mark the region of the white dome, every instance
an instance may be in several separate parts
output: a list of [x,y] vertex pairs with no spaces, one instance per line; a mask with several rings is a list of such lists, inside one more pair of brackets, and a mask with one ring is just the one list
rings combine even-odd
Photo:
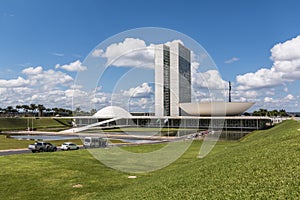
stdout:
[[127,111],[124,109],[120,107],[114,106],[109,106],[100,110],[92,116],[94,117],[101,118],[114,118],[118,117],[125,118],[130,118],[131,116],[131,114]]

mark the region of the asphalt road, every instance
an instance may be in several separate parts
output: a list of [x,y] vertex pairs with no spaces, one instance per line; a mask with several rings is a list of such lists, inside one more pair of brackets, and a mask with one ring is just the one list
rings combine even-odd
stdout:
[[[9,155],[22,154],[32,153],[32,151],[27,149],[11,149],[9,150],[0,150],[0,156],[5,156]],[[59,147],[58,147],[57,151],[61,151]],[[78,147],[81,149],[83,149],[83,147],[81,146]],[[41,152],[44,153],[52,153],[50,152]]]
[[30,150],[26,149],[16,149],[12,150],[0,150],[0,156],[4,156],[18,154],[32,153]]

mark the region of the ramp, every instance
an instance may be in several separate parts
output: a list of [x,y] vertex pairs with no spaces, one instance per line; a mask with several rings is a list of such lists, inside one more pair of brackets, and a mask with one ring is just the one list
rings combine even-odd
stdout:
[[106,120],[99,122],[95,123],[80,127],[76,128],[66,129],[68,130],[61,131],[58,133],[76,133],[84,131],[94,127],[98,126],[114,121],[121,119],[123,118],[117,117],[119,118],[114,118],[107,120]]

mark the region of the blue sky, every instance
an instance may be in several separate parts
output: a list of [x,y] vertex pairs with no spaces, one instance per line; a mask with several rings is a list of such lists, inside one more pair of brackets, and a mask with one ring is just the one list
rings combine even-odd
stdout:
[[[243,0],[235,1],[208,0],[192,1],[136,1],[107,0],[97,1],[88,0],[84,1],[72,1],[2,0],[0,4],[0,107],[5,107],[9,104],[18,104],[41,103],[49,107],[60,106],[69,106],[71,83],[76,77],[76,71],[65,70],[59,66],[69,65],[76,61],[83,62],[84,58],[101,42],[114,35],[130,29],[144,27],[161,27],[175,30],[184,33],[202,45],[216,63],[223,80],[233,82],[235,91],[234,96],[236,101],[248,99],[258,102],[253,109],[264,107],[271,109],[286,109],[290,111],[300,111],[299,92],[299,76],[289,77],[288,75],[300,69],[298,64],[284,69],[293,69],[289,73],[282,69],[282,65],[274,65],[275,61],[282,61],[280,52],[284,52],[288,45],[292,46],[291,54],[295,53],[293,63],[297,62],[300,57],[298,42],[293,40],[293,44],[285,43],[300,35],[300,4],[297,0],[279,1],[274,0],[252,1]],[[269,70],[260,73],[265,74],[271,73],[272,67],[283,76],[287,78],[278,85],[271,83],[257,87],[253,85],[245,85],[243,81],[259,82],[264,80],[250,79],[251,75],[243,76],[250,72],[254,78],[260,69],[265,68]],[[271,49],[278,43],[287,44],[282,46],[282,50],[271,59],[272,54]],[[44,88],[44,93],[50,96],[40,96],[36,94],[34,88]],[[42,81],[37,74],[48,78],[49,82]],[[104,97],[100,107],[110,102]],[[21,94],[20,99],[12,100],[13,95],[17,97]],[[135,106],[140,106],[146,101],[140,101]],[[51,86],[53,94],[47,92]],[[109,95],[103,92],[102,96]],[[237,76],[242,76],[238,81]],[[39,65],[43,69],[37,69]]]

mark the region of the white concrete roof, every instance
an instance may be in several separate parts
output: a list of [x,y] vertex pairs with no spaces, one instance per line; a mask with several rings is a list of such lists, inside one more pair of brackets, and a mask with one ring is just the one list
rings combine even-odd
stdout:
[[130,118],[132,116],[129,112],[122,108],[117,106],[108,106],[104,108],[103,108],[93,115],[93,117],[98,118],[117,118],[115,117],[122,118]]
[[180,107],[183,111],[192,116],[236,116],[241,114],[251,107],[254,103],[250,102],[197,102],[193,103],[180,103]]

